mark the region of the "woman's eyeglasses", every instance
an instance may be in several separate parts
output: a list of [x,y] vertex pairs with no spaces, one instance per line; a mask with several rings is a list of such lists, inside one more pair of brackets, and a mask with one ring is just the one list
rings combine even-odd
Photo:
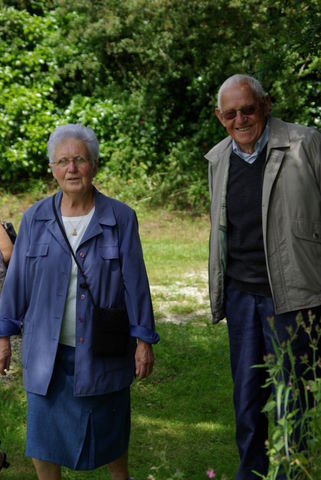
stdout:
[[224,112],[221,112],[221,116],[226,120],[231,120],[235,118],[237,114],[238,110],[244,116],[248,116],[252,115],[256,112],[257,108],[257,105],[251,104],[253,105],[247,105],[238,109],[234,109],[228,110]]
[[80,167],[86,165],[88,162],[89,161],[85,158],[81,156],[76,156],[75,158],[69,159],[64,157],[54,162],[53,163],[57,166],[63,168],[69,166],[69,164],[73,161],[75,166],[78,167]]

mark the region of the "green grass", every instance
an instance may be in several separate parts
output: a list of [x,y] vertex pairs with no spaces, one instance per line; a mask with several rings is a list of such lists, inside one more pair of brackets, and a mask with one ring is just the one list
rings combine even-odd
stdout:
[[[233,423],[231,419],[232,405],[228,358],[226,354],[226,330],[223,324],[214,331],[212,327],[189,323],[185,325],[159,324],[158,329],[162,338],[161,343],[155,348],[156,362],[154,374],[148,381],[135,384],[133,390],[133,418],[132,459],[133,473],[140,479],[146,479],[149,472],[158,480],[169,479],[178,471],[184,473],[184,479],[195,480],[206,478],[205,471],[210,465],[216,469],[218,479],[224,473],[231,479],[236,456],[233,438]],[[145,438],[149,441],[147,466],[143,455]],[[142,456],[138,457],[135,453],[136,441],[142,444]]]
[[[168,480],[173,479],[196,480],[207,479],[206,470],[210,467],[215,469],[217,479],[234,479],[238,458],[234,440],[234,417],[232,401],[232,384],[230,372],[227,332],[225,323],[213,327],[210,322],[207,288],[207,267],[209,223],[207,217],[199,217],[186,213],[157,210],[151,211],[138,205],[137,210],[144,253],[161,341],[155,348],[155,368],[152,376],[141,382],[134,382],[132,389],[132,428],[130,448],[130,461],[131,473],[139,480]],[[11,465],[8,470],[0,473],[0,478],[11,480],[29,480],[36,478],[30,459],[24,457],[26,402],[19,371],[9,383],[0,382],[0,438]],[[18,228],[21,212],[35,199],[35,195],[27,197],[4,197],[5,201],[0,204],[0,215],[12,220]],[[93,472],[73,472],[67,469],[63,470],[63,479],[110,479],[107,469],[103,467]]]
[[[236,468],[237,454],[234,442],[234,427],[230,377],[226,329],[224,324],[215,327],[190,323],[185,325],[160,324],[158,328],[162,340],[154,349],[156,362],[153,374],[150,378],[141,382],[135,382],[132,389],[132,428],[130,450],[130,464],[132,473],[139,480],[146,480],[150,474],[157,480],[167,480],[174,477],[175,472],[181,472],[185,480],[199,480],[206,477],[206,469],[213,466],[218,478],[232,479]],[[25,417],[26,405],[24,393],[18,375],[15,381],[1,390],[1,403],[0,418],[2,445],[6,450],[11,466],[4,474],[4,478],[9,480],[36,479],[30,460],[24,457]],[[109,478],[104,467],[92,472],[73,472],[64,468],[64,479],[97,479]]]
[[156,284],[170,286],[175,280],[181,280],[184,275],[198,272],[207,268],[209,225],[209,221],[207,216],[196,216],[188,213],[180,212],[168,212],[164,210],[140,211],[138,208],[138,216],[140,223],[140,231],[144,250],[144,254],[150,280],[152,284]]

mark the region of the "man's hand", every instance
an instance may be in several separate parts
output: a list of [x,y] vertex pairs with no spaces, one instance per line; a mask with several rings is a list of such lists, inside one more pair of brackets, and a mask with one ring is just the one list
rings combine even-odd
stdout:
[[142,379],[149,376],[153,369],[154,361],[154,357],[152,347],[152,345],[144,342],[142,340],[138,340],[135,357],[136,373],[139,379]]
[[10,366],[11,353],[10,338],[8,337],[0,337],[0,375],[4,375],[6,374],[6,370],[9,370]]

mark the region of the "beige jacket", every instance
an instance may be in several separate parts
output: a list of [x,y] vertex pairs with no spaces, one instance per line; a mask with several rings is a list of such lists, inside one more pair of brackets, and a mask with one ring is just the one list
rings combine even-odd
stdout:
[[[317,129],[284,122],[271,116],[270,129],[263,180],[262,199],[262,221],[265,255],[269,280],[274,302],[275,310],[277,314],[321,305],[321,134]],[[211,227],[209,265],[209,286],[211,306],[214,324],[225,317],[224,287],[226,264],[226,238],[227,234],[226,207],[226,191],[230,156],[232,149],[232,139],[228,136],[205,155],[209,163],[209,178]]]

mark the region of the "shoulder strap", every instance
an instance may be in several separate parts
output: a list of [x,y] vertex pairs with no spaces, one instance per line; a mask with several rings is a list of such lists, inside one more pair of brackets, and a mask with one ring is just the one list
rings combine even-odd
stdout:
[[85,281],[81,286],[82,288],[87,289],[91,300],[93,305],[96,306],[91,291],[87,282],[87,279],[85,274],[79,263],[67,237],[64,227],[62,225],[57,212],[55,204],[55,200],[56,194],[54,194],[52,198],[52,206],[55,217],[55,218],[63,236],[66,243],[71,253],[80,272]]

